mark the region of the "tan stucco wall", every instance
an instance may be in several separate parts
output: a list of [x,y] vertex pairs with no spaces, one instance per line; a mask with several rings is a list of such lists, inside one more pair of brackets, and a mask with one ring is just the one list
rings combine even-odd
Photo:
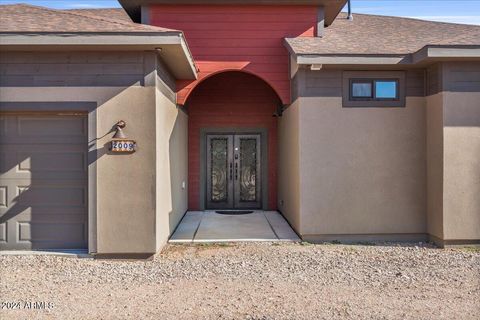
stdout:
[[480,240],[480,92],[444,92],[444,167],[444,240]]
[[413,237],[426,232],[426,194],[425,101],[424,97],[407,97],[406,108],[342,108],[342,99],[338,97],[303,97],[298,99],[299,103],[300,178],[301,184],[300,202],[301,214],[300,234],[307,239],[315,240],[323,235],[331,235],[400,234]]
[[[167,70],[156,58],[155,53],[133,52],[107,53],[103,52],[83,53],[79,52],[51,53],[3,53],[1,63],[24,63],[24,70],[30,70],[31,74],[16,75],[16,69],[8,65],[4,69],[14,73],[2,79],[4,86],[0,88],[0,102],[64,102],[68,111],[68,102],[96,102],[96,136],[101,139],[94,141],[90,150],[97,149],[96,172],[96,191],[88,201],[96,201],[96,213],[89,211],[89,252],[106,254],[153,253],[161,249],[186,209],[186,189],[182,189],[182,181],[186,182],[187,170],[187,116],[176,108],[172,88],[174,82]],[[134,154],[112,154],[107,150],[113,133],[106,134],[118,120],[124,120],[128,123],[125,132],[128,137],[137,140],[138,148]],[[59,72],[49,77],[44,76],[45,63],[59,64]],[[66,75],[63,70],[70,70]]]
[[155,150],[154,146],[155,136],[155,120],[153,116],[155,105],[155,92],[153,87],[144,88],[140,87],[127,89],[109,100],[97,109],[97,132],[99,136],[108,132],[114,123],[121,119],[127,122],[125,133],[128,137],[136,140],[138,145],[138,151],[130,155],[117,155],[106,153],[111,134],[97,141],[97,150],[102,154],[97,161],[97,249],[99,253],[121,253],[156,252],[154,237],[155,209]]
[[464,61],[441,63],[434,65],[427,70],[427,85],[429,89],[427,100],[427,140],[428,206],[428,230],[433,240],[443,245],[468,243],[480,241],[480,103],[480,84],[479,79],[480,63]]
[[157,161],[156,159],[157,172],[156,219],[156,243],[158,250],[165,244],[187,209],[188,197],[188,187],[186,184],[188,180],[188,148],[188,116],[182,111],[157,88],[156,113]]
[[299,169],[299,105],[298,100],[284,111],[278,122],[278,193],[277,197],[278,201],[277,205],[279,209],[295,230],[300,233],[300,192]]
[[155,230],[155,147],[155,127],[155,91],[154,87],[133,86],[128,88],[112,87],[33,87],[20,88],[10,87],[1,89],[2,101],[17,102],[63,101],[67,102],[86,101],[93,101],[97,103],[97,138],[105,135],[118,120],[127,121],[126,136],[137,141],[138,149],[133,155],[113,155],[108,153],[108,143],[114,133],[111,133],[95,142],[98,154],[96,196],[97,206],[96,221],[89,220],[89,227],[96,225],[89,249],[94,252],[103,253],[156,253]]
[[443,167],[444,163],[443,156],[444,147],[443,130],[443,93],[436,93],[438,94],[426,97],[426,137],[427,159],[427,229],[428,233],[439,239],[443,239]]

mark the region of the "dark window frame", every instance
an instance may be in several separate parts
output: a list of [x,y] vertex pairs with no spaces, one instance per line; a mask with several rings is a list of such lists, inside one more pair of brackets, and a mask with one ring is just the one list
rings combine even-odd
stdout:
[[[342,106],[345,107],[382,108],[405,107],[406,101],[406,80],[405,71],[366,71],[343,71],[342,76],[343,81],[342,90]],[[376,92],[376,81],[396,81],[396,98],[375,98]],[[354,82],[371,83],[372,87],[372,98],[358,97],[352,97],[352,85]]]
[[[399,101],[400,97],[399,95],[399,91],[400,79],[396,78],[377,78],[373,79],[357,78],[350,78],[349,81],[349,99],[352,101]],[[395,90],[396,90],[394,98],[382,98],[376,96],[376,86],[377,82],[394,82],[396,85]],[[372,91],[370,97],[359,97],[353,96],[353,85],[356,83],[367,83],[371,84]]]
[[[374,94],[375,90],[374,89],[374,82],[370,79],[350,79],[349,90],[349,94],[350,100],[361,101],[369,101],[373,99],[374,99],[375,95]],[[353,93],[353,86],[355,83],[359,84],[363,84],[367,83],[371,85],[371,93],[370,97],[362,96],[364,97],[358,96],[354,96]]]

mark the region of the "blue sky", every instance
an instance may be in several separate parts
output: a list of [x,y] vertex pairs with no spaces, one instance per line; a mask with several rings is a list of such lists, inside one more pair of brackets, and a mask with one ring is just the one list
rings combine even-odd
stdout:
[[[353,13],[364,13],[408,17],[437,21],[473,24],[480,25],[480,0],[352,0]],[[0,0],[0,4],[15,3],[27,3],[61,9],[78,8],[91,8],[114,7],[119,7],[117,0]]]

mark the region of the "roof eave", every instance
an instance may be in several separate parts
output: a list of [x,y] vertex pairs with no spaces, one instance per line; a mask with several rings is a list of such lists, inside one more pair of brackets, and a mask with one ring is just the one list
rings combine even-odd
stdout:
[[325,22],[327,26],[333,22],[348,0],[119,0],[119,2],[134,22],[141,23],[141,6],[160,5],[207,5],[211,4],[216,5],[314,5],[326,7],[326,13]]
[[386,65],[407,64],[411,64],[411,55],[368,55],[334,54],[323,55],[297,54],[296,59],[297,64],[302,65],[320,64],[325,65]]
[[412,57],[412,63],[416,64],[432,62],[450,60],[448,61],[457,60],[480,60],[480,45],[427,45],[413,54]]
[[120,50],[124,51],[139,50],[156,50],[160,52],[160,56],[168,66],[175,78],[185,80],[193,80],[197,78],[197,71],[194,60],[190,52],[187,44],[181,32],[167,32],[160,34],[147,32],[125,33],[62,33],[40,32],[23,32],[19,33],[11,32],[0,32],[1,41],[0,44],[0,50],[7,51],[27,49],[32,50],[103,50],[107,51],[112,50]]
[[296,53],[286,41],[286,46],[298,65],[310,65],[314,64],[331,65],[418,65],[427,64],[439,61],[480,60],[480,45],[444,46],[427,45],[413,54],[344,54],[340,53],[336,54],[314,54]]

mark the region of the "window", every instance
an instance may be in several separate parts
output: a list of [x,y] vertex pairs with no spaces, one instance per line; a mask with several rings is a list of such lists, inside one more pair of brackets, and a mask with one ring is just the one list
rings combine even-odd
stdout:
[[351,94],[352,98],[373,98],[373,92],[372,83],[369,81],[360,81],[356,80],[358,81],[352,81],[351,90]]
[[350,83],[350,96],[351,100],[355,101],[386,100],[398,100],[398,80],[394,79],[373,79],[369,80],[361,79],[352,79]]
[[391,99],[395,100],[398,99],[398,81],[396,80],[376,80],[375,83],[375,98],[378,99]]
[[405,71],[343,71],[343,107],[405,107]]

